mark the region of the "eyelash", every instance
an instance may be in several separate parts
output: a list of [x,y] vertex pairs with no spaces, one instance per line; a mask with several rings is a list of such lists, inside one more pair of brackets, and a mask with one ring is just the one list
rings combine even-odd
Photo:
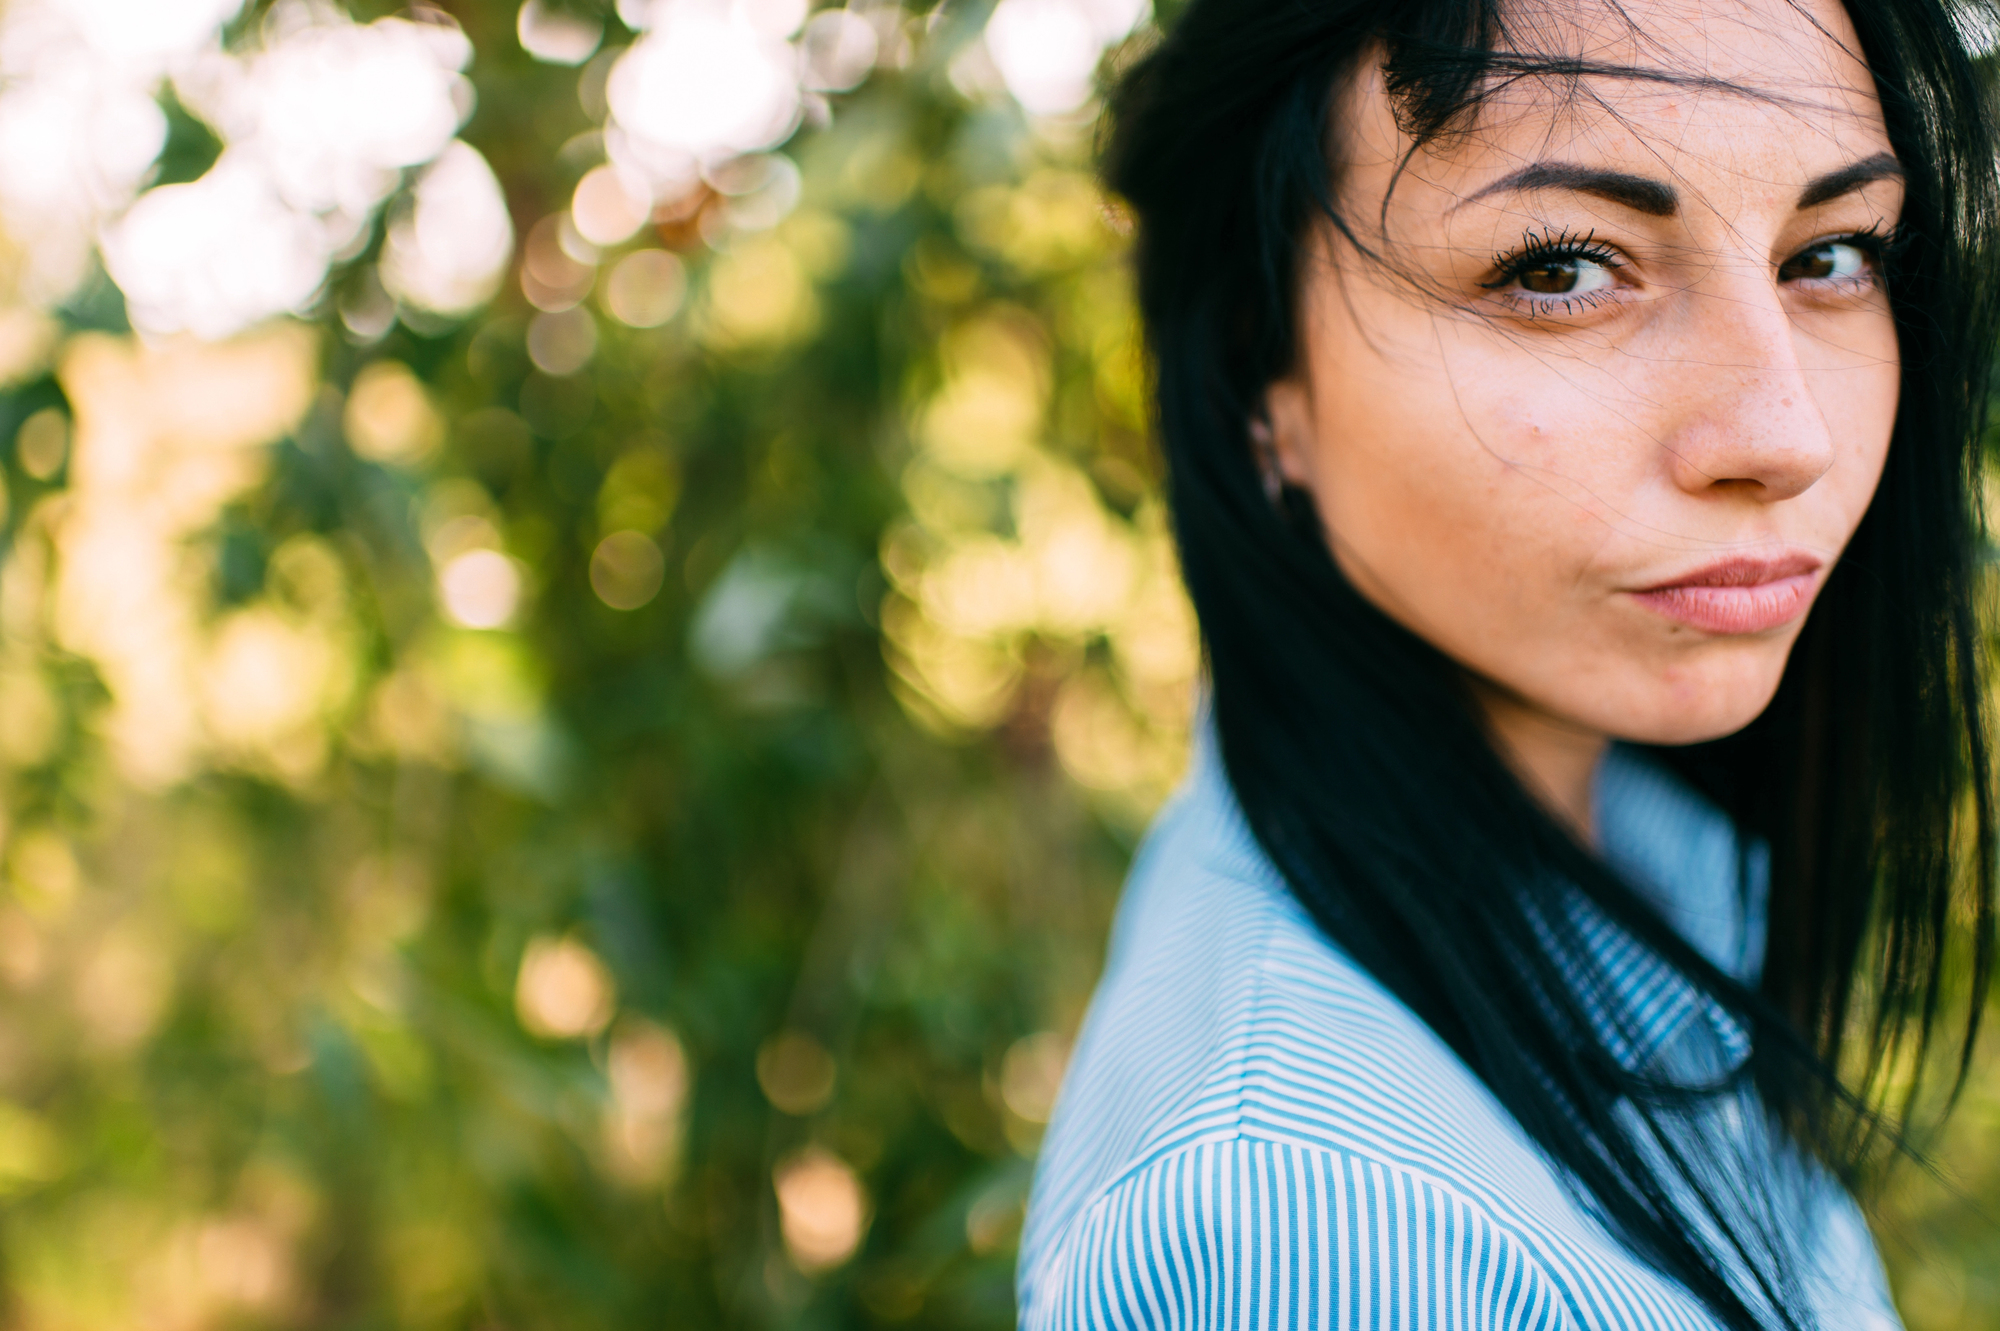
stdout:
[[[1492,265],[1498,275],[1495,280],[1479,284],[1484,289],[1500,293],[1536,267],[1567,260],[1587,260],[1614,272],[1623,267],[1615,251],[1595,240],[1594,231],[1577,234],[1566,229],[1549,236],[1530,229],[1517,249],[1495,254]],[[1807,249],[1821,245],[1846,243],[1862,250],[1876,266],[1903,241],[1901,227],[1885,227],[1877,222],[1864,230],[1818,239]],[[1534,313],[1567,312],[1595,306],[1614,295],[1609,289],[1570,296],[1542,296],[1526,300],[1518,293],[1511,298]]]

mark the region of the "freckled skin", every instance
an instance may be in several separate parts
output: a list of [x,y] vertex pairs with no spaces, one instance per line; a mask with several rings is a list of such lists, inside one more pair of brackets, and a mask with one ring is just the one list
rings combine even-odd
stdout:
[[[1597,58],[1701,72],[1780,94],[1767,100],[1713,92],[1691,101],[1636,82],[1600,81],[1581,99],[1524,83],[1484,110],[1476,132],[1417,154],[1389,187],[1408,150],[1374,68],[1344,92],[1335,138],[1346,216],[1381,221],[1365,239],[1386,261],[1361,259],[1325,228],[1303,282],[1301,362],[1266,395],[1280,469],[1315,497],[1342,569],[1372,601],[1465,666],[1504,750],[1534,787],[1588,832],[1588,778],[1608,738],[1687,744],[1736,731],[1768,705],[1805,615],[1756,632],[1712,632],[1675,620],[1638,595],[1732,556],[1813,558],[1815,595],[1870,503],[1886,456],[1901,376],[1893,320],[1878,276],[1799,279],[1797,257],[1894,226],[1903,192],[1894,175],[1801,209],[1807,183],[1890,149],[1868,70],[1840,48],[1855,36],[1838,6],[1773,0],[1624,4],[1648,42],[1637,46],[1609,10],[1582,9],[1578,38]],[[1665,218],[1568,188],[1474,194],[1531,162],[1556,160],[1669,181],[1679,205]],[[1495,262],[1530,246],[1526,237],[1587,236],[1609,256],[1585,277],[1616,282],[1583,300],[1532,292]]]

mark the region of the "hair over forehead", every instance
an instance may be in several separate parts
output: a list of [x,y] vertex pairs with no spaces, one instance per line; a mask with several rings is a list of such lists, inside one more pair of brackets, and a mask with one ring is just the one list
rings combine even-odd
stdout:
[[[1419,146],[1452,139],[1477,127],[1482,109],[1497,103],[1545,105],[1555,109],[1601,101],[1615,89],[1650,88],[1662,93],[1745,97],[1806,112],[1831,112],[1858,95],[1872,104],[1876,91],[1843,9],[1829,4],[1823,13],[1801,0],[1647,5],[1644,12],[1619,0],[1579,0],[1565,4],[1500,4],[1493,0],[1474,0],[1463,5],[1413,5],[1404,19],[1390,18],[1343,78],[1352,81],[1372,64],[1379,68],[1401,132]],[[1767,57],[1777,50],[1802,66],[1796,71],[1772,71]],[[1682,29],[1677,38],[1662,33],[1663,27]]]

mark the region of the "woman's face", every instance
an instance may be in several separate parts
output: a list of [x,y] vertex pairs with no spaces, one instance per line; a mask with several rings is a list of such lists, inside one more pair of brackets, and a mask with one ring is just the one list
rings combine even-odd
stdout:
[[1559,20],[1586,58],[1726,80],[1756,93],[1595,78],[1578,90],[1524,82],[1482,109],[1472,128],[1411,156],[1378,72],[1369,67],[1345,94],[1335,139],[1343,214],[1377,257],[1361,257],[1326,229],[1304,280],[1301,363],[1268,394],[1269,422],[1281,470],[1313,495],[1342,569],[1374,603],[1466,666],[1488,700],[1585,734],[1676,745],[1731,733],[1767,706],[1807,612],[1870,502],[1882,470],[1898,399],[1899,349],[1876,257],[1901,208],[1902,186],[1875,94],[1844,11],[1829,3],[1637,0],[1621,7],[1635,29],[1591,7]]

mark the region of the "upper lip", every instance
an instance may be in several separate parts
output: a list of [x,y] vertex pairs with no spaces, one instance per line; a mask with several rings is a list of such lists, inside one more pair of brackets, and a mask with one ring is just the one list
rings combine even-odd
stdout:
[[1643,593],[1690,587],[1750,587],[1817,572],[1824,562],[1818,557],[1802,552],[1789,552],[1767,557],[1733,556],[1717,560],[1637,589]]

